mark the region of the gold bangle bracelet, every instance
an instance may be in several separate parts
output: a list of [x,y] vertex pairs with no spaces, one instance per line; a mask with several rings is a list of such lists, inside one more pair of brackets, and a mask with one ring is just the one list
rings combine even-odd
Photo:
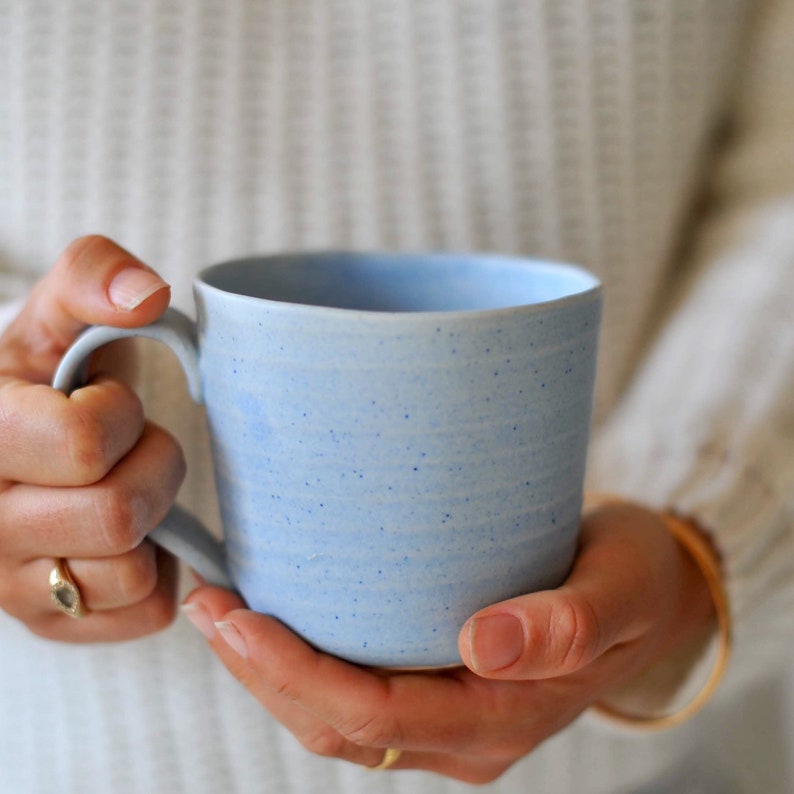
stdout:
[[[706,536],[695,523],[682,518],[671,512],[664,512],[659,515],[675,539],[688,553],[703,575],[709,589],[715,608],[718,632],[718,645],[716,657],[707,680],[695,696],[680,709],[668,715],[652,716],[629,713],[600,702],[593,705],[592,710],[601,716],[613,722],[636,729],[652,731],[659,731],[679,725],[688,720],[706,704],[713,695],[725,674],[730,656],[732,643],[732,625],[728,598],[717,555]],[[624,501],[617,499],[595,499],[597,503]]]

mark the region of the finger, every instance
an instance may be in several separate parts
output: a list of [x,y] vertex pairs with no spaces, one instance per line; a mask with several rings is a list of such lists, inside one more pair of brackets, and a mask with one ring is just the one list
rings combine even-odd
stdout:
[[544,679],[569,674],[584,668],[615,645],[633,640],[647,630],[660,606],[658,599],[666,591],[661,582],[662,572],[675,568],[676,551],[662,523],[654,513],[632,506],[614,505],[598,509],[583,520],[581,549],[570,577],[562,587],[512,599],[481,610],[465,624],[459,637],[459,647],[464,663],[479,675],[510,680]]
[[[191,594],[182,607],[184,613],[208,640],[214,651],[231,673],[250,691],[275,719],[285,726],[308,751],[321,756],[341,759],[367,767],[374,767],[382,761],[385,748],[364,746],[352,742],[290,698],[275,690],[258,675],[255,668],[249,665],[236,636],[234,625],[222,619],[234,610],[244,609],[244,604],[239,597],[220,588],[203,587]],[[405,751],[389,770],[420,769],[437,773],[470,783],[484,783],[494,780],[508,768],[514,759],[492,758],[467,753],[460,755],[442,752]]]
[[104,557],[121,555],[137,547],[148,532],[160,522],[172,505],[185,474],[186,466],[181,448],[172,435],[153,423],[146,423],[139,443],[100,481],[84,487],[62,488],[46,488],[24,484],[13,485],[0,495],[0,541],[6,554],[23,560],[46,556],[72,558]]
[[[156,590],[158,577],[156,548],[152,543],[144,541],[139,547],[121,555],[100,559],[67,558],[66,562],[70,573],[80,591],[85,608],[92,612],[103,610],[113,610],[141,603]],[[29,599],[27,605],[29,610],[53,612],[58,608],[45,596],[49,591],[49,574],[53,567],[53,558],[42,558],[30,562],[20,568],[13,584],[15,591],[30,594],[37,593],[36,599]]]
[[89,385],[76,391],[69,397],[44,385],[33,385],[23,382],[7,382],[0,391],[0,477],[7,480],[45,485],[61,486],[83,485],[100,480],[136,444],[144,426],[144,415],[140,401],[129,388],[109,378],[100,376]]
[[[521,685],[515,682],[493,682],[480,678],[463,668],[432,673],[375,673],[315,650],[275,619],[243,609],[225,614],[222,619],[237,631],[246,650],[242,656],[260,685],[302,707],[354,744],[383,750],[387,747],[406,749],[448,751],[454,749],[463,752],[483,741],[490,742],[503,738],[507,725],[486,725],[480,705],[487,701],[497,713],[504,714],[517,697]],[[195,593],[194,600],[203,601],[204,589]]]
[[101,236],[88,236],[76,240],[66,248],[51,271],[34,288],[25,306],[0,339],[0,372],[40,383],[49,382],[57,362],[82,329],[89,324],[104,324],[122,327],[140,326],[151,322],[163,312],[170,298],[168,285],[153,271],[115,243]]
[[89,611],[84,618],[77,620],[58,612],[49,611],[36,620],[26,624],[37,635],[53,640],[75,643],[111,642],[135,639],[146,636],[163,629],[171,624],[175,616],[178,564],[171,555],[157,547],[156,552],[158,573],[157,584],[151,595],[136,604],[116,609]]
[[244,603],[237,595],[221,588],[204,587],[189,595],[182,607],[183,613],[206,638],[215,653],[234,677],[238,679],[269,713],[292,733],[305,749],[320,756],[342,759],[364,766],[376,766],[383,757],[383,749],[362,746],[349,741],[325,722],[309,712],[297,703],[277,692],[257,674],[240,652],[241,645],[234,646],[238,636],[233,625],[223,622],[223,617],[233,610],[244,608]]
[[472,783],[483,783],[494,779],[548,736],[571,722],[591,700],[590,689],[601,687],[605,674],[601,671],[591,686],[581,675],[550,682],[488,681],[463,668],[435,673],[397,673],[364,670],[313,650],[274,619],[239,608],[240,600],[214,588],[201,588],[190,595],[191,606],[203,615],[204,631],[219,657],[239,680],[312,751],[372,766],[381,761],[386,746],[405,750],[393,769],[426,769]]

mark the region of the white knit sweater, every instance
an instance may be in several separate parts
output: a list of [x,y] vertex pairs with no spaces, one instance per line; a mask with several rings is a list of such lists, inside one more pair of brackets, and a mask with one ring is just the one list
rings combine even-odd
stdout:
[[[190,276],[205,263],[246,253],[298,248],[489,249],[580,262],[602,275],[607,298],[589,484],[694,514],[712,529],[724,555],[737,630],[737,653],[722,697],[695,722],[659,737],[614,732],[586,716],[484,791],[559,794],[619,794],[676,770],[694,770],[693,756],[716,755],[732,697],[750,679],[788,661],[794,627],[794,0],[762,1],[752,15],[745,0],[414,0],[232,0],[0,0],[0,290],[7,299],[20,295],[73,237],[93,231],[111,236],[157,268],[173,284],[175,303],[190,309]],[[46,643],[0,614],[0,794],[45,792],[339,794],[450,794],[466,787],[422,773],[369,774],[351,765],[310,757],[235,683],[183,620],[154,638],[113,646],[75,647]],[[189,405],[173,360],[147,347],[143,393],[154,417],[176,432],[186,449],[191,471],[180,498],[218,528],[202,413]],[[702,791],[695,771],[660,784],[659,791]],[[775,792],[757,769],[741,791]],[[742,762],[717,759],[740,777]]]

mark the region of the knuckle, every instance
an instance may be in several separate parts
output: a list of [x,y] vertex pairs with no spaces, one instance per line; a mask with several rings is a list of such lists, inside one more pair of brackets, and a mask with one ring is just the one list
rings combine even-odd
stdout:
[[151,633],[163,630],[169,627],[174,621],[176,617],[176,604],[175,599],[158,593],[157,596],[149,598],[145,604],[145,610],[142,622],[147,628],[147,633]]
[[600,645],[601,631],[597,614],[587,599],[578,597],[571,597],[565,599],[558,608],[552,611],[552,625],[549,627],[555,653],[564,672],[572,672],[580,669],[592,661],[597,655]]
[[127,603],[135,603],[143,601],[155,591],[158,581],[158,571],[154,552],[148,544],[143,544],[133,552],[119,559],[114,566],[114,571],[119,591]]
[[129,494],[121,487],[117,487],[102,489],[101,498],[97,498],[94,503],[97,511],[97,520],[105,539],[108,550],[112,553],[119,555],[131,551],[139,544],[145,531],[141,528],[138,514],[141,498],[135,497]]
[[71,410],[66,411],[63,419],[64,435],[67,456],[70,464],[74,485],[89,485],[99,481],[107,474],[111,465],[107,455],[107,441],[105,428],[97,416],[92,412],[75,403],[70,403]]
[[171,505],[186,475],[187,467],[183,450],[176,438],[167,431],[151,423],[147,423],[136,451],[139,461],[145,459],[147,463],[146,470],[146,485],[139,486],[140,491],[138,505],[146,507],[141,519],[154,524]]
[[350,742],[363,746],[385,747],[399,743],[400,739],[399,734],[390,720],[382,715],[371,715],[361,720],[339,727],[339,733]]
[[186,475],[187,469],[187,465],[183,449],[177,439],[172,435],[166,431],[162,431],[164,438],[164,448],[162,460],[167,463],[168,470],[171,474],[173,479],[177,485],[181,484]]
[[56,261],[52,272],[59,278],[70,278],[81,265],[88,250],[99,249],[99,252],[109,254],[117,250],[115,244],[107,237],[97,234],[89,234],[75,239],[64,249]]

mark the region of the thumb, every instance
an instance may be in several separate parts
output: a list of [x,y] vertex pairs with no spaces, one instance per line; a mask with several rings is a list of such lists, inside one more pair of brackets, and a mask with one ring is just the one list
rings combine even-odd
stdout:
[[599,509],[583,520],[581,548],[570,576],[560,588],[518,597],[484,608],[467,621],[459,636],[459,647],[464,663],[477,674],[490,678],[514,680],[544,679],[573,673],[587,666],[615,645],[632,641],[647,632],[657,612],[665,610],[659,594],[667,591],[660,585],[668,565],[674,565],[674,545],[659,518],[651,512],[631,506]]
[[[65,249],[50,272],[36,284],[21,311],[2,337],[2,368],[7,369],[8,355],[13,359],[15,374],[25,376],[32,380],[48,380],[57,362],[79,333],[89,324],[103,324],[121,327],[135,327],[150,323],[164,311],[170,299],[169,285],[152,270],[111,240],[101,236],[94,235],[77,239]],[[20,372],[20,363],[27,368],[27,372]]]

